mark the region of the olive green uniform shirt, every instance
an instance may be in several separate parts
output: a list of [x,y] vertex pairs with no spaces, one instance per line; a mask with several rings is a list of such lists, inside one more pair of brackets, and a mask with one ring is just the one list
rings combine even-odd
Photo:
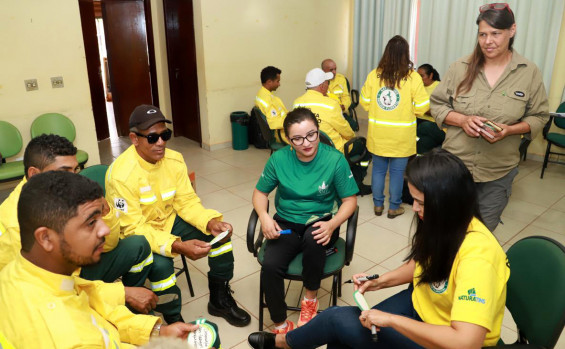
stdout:
[[468,136],[461,127],[442,124],[450,111],[455,111],[465,115],[475,115],[484,117],[496,123],[511,125],[524,121],[529,124],[531,131],[525,137],[533,140],[549,119],[548,101],[541,73],[535,64],[521,56],[514,50],[510,63],[494,86],[490,86],[483,71],[479,73],[470,90],[455,97],[457,87],[464,77],[470,57],[460,59],[451,65],[446,75],[431,96],[431,113],[440,128],[447,127],[446,137],[442,147],[456,155],[462,160],[473,175],[475,182],[487,182],[497,180],[507,174],[519,164],[519,148],[521,135],[512,135],[492,144],[481,137],[475,138]]

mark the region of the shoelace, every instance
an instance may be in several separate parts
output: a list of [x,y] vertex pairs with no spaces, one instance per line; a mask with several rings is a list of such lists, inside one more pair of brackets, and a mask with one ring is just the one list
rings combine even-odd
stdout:
[[227,283],[226,291],[227,299],[230,304],[231,305],[235,305],[236,303],[232,295],[232,294],[236,293],[230,288],[232,287],[228,284]]
[[315,311],[315,308],[316,302],[312,301],[305,301],[302,307],[301,308],[301,315],[305,316],[303,317],[311,318],[313,315]]

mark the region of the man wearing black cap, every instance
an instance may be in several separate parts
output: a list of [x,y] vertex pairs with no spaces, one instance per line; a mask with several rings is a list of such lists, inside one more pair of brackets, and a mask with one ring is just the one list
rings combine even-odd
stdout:
[[[223,317],[233,326],[246,326],[250,321],[250,315],[236,305],[228,282],[233,276],[234,259],[230,237],[233,229],[231,225],[222,221],[222,215],[214,210],[204,208],[190,183],[185,162],[181,154],[166,148],[166,142],[171,138],[172,132],[164,125],[169,122],[158,108],[150,105],[140,105],[132,112],[129,123],[132,146],[119,156],[109,168],[106,179],[106,198],[120,213],[120,224],[124,235],[141,234],[147,238],[154,254],[154,262],[149,277],[152,289],[159,297],[160,301],[155,310],[163,313],[166,323],[172,323],[181,320],[181,294],[176,282],[172,258],[180,253],[194,260],[207,256],[210,269],[208,274],[210,293],[208,308],[209,314]],[[229,231],[228,235],[220,241],[211,246],[209,242],[216,236],[225,231]]]

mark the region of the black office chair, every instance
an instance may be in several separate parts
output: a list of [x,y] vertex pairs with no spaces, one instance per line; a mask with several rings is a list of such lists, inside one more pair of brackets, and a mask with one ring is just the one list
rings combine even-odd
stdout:
[[[284,143],[278,142],[275,136],[275,131],[270,129],[265,115],[261,111],[258,107],[253,107],[251,113],[251,117],[255,119],[258,125],[261,132],[261,135],[268,145],[271,151],[271,154],[277,150],[282,148],[287,145]],[[278,133],[278,137],[282,140],[282,138],[280,130],[276,130],[276,133]]]
[[[94,181],[99,184],[105,195],[105,177],[107,170],[109,166],[105,165],[94,165],[86,168],[81,171],[80,174]],[[181,259],[183,266],[182,268],[175,267],[175,276],[177,277],[183,273],[185,273],[191,297],[194,297],[194,293],[192,285],[188,267],[185,256],[181,254]]]
[[547,167],[547,163],[552,163],[565,164],[563,161],[551,160],[549,158],[550,154],[559,155],[565,155],[565,153],[551,152],[551,146],[554,145],[561,148],[565,148],[565,134],[558,133],[554,132],[549,132],[552,122],[552,120],[556,127],[563,129],[565,129],[565,116],[562,114],[565,113],[565,101],[558,108],[556,113],[550,113],[550,118],[547,124],[544,126],[543,133],[544,138],[546,139],[548,143],[545,155],[540,178],[544,179],[543,178],[544,172]]
[[[359,210],[358,206],[347,222],[346,239],[340,237],[333,246],[337,248],[337,251],[327,257],[322,278],[332,277],[332,288],[330,294],[330,304],[334,306],[337,305],[337,298],[341,296],[342,274],[342,270],[345,265],[349,265],[353,256]],[[266,242],[259,226],[257,239],[255,235],[257,228],[258,216],[255,210],[252,210],[248,225],[246,238],[248,251],[254,255],[261,265],[264,257],[264,249]],[[289,280],[302,281],[302,253],[299,253],[290,263],[284,278]],[[261,280],[260,282],[259,295],[259,331],[263,331],[263,309],[267,307],[264,298],[264,292]],[[299,303],[297,306],[287,306],[287,310],[300,311]],[[286,296],[290,287],[290,282],[285,292]]]
[[352,121],[348,120],[354,131],[359,131],[359,123],[356,111],[356,107],[358,106],[359,102],[359,91],[354,89],[353,90],[350,88],[350,84],[348,79],[346,77],[347,87],[348,91],[350,92],[351,104],[348,109],[349,117]]

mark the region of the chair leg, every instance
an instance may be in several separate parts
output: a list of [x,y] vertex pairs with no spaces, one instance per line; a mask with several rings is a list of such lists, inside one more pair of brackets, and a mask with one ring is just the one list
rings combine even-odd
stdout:
[[337,306],[338,287],[338,275],[334,275],[333,279],[332,292],[332,300],[333,306]]
[[552,143],[548,141],[548,143],[545,156],[544,158],[543,167],[542,165],[542,170],[540,178],[543,179],[544,172],[547,166],[550,153],[551,144]]
[[[263,331],[263,325],[264,301],[263,303],[264,294],[262,282],[262,277],[260,276],[260,280],[259,293],[259,320],[258,318],[259,324],[259,331]],[[261,275],[263,271],[260,271],[260,275]]]
[[192,285],[188,267],[186,260],[184,255],[181,255],[181,259],[187,280],[189,290],[191,297],[193,297],[195,296]]
[[342,297],[342,272],[341,269],[338,275],[338,297]]

